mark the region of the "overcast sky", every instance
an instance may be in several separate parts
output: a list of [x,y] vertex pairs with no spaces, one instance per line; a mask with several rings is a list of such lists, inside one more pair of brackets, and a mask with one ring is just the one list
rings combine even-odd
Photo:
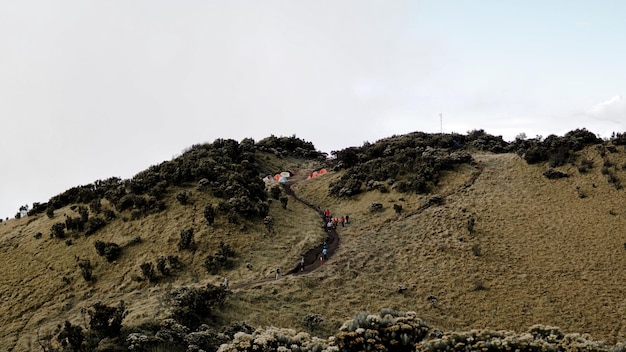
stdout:
[[626,1],[477,0],[437,1],[354,0],[276,1],[141,0],[71,1],[0,1],[0,114],[1,118],[0,217],[13,217],[21,205],[43,202],[69,188],[114,176],[126,179],[154,164],[169,160],[192,145],[224,138],[259,140],[270,135],[297,136],[313,143],[324,153],[412,131],[465,133],[478,128],[510,140],[522,132],[531,137],[565,133],[583,127],[603,137],[626,130],[626,48],[623,37],[626,32]]

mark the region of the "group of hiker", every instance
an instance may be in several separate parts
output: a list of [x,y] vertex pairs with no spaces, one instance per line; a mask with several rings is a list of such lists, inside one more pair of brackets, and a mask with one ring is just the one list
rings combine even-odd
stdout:
[[332,230],[337,228],[338,224],[340,224],[344,228],[345,224],[349,223],[349,215],[343,216],[339,218],[331,214],[329,209],[326,209],[324,213],[324,222],[326,230],[329,232]]

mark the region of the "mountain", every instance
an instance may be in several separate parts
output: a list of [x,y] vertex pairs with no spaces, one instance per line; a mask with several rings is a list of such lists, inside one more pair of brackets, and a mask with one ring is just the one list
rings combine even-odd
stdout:
[[[5,350],[189,351],[202,349],[249,350],[263,341],[269,351],[285,344],[321,350],[358,350],[362,348],[397,350],[468,348],[479,342],[496,351],[494,338],[533,347],[539,341],[546,346],[604,350],[620,347],[626,336],[624,294],[626,255],[624,192],[620,182],[626,177],[626,139],[620,133],[604,141],[584,129],[563,135],[507,142],[478,130],[462,135],[411,133],[333,152],[332,159],[314,150],[313,144],[294,137],[269,137],[260,141],[217,140],[211,144],[195,145],[176,158],[148,168],[129,180],[110,178],[68,190],[43,203],[35,203],[27,216],[0,223],[1,268],[0,347]],[[327,209],[338,218],[349,216],[349,222],[328,234],[320,213]],[[322,243],[333,240],[331,257],[321,265],[317,260]],[[275,182],[273,175],[289,172],[288,183]],[[307,261],[303,274],[296,270],[303,255]],[[309,178],[323,168],[329,172]],[[227,277],[229,288],[221,287]]]

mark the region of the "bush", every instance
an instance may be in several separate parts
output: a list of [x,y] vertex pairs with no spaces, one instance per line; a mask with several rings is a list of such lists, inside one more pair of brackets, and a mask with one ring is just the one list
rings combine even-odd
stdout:
[[230,245],[220,241],[219,250],[213,255],[208,255],[205,260],[203,264],[206,271],[211,274],[215,274],[221,269],[225,268],[229,268],[233,264],[229,259],[235,256],[235,254]]
[[108,262],[112,262],[118,258],[121,254],[121,247],[117,244],[113,242],[105,242],[98,240],[94,243],[96,250],[99,255],[105,257]]
[[164,276],[168,276],[170,273],[170,268],[167,267],[166,262],[167,264],[167,260],[165,257],[161,256],[157,259],[157,263],[156,266],[158,271]]
[[274,185],[270,190],[270,194],[273,199],[278,200],[281,194],[281,190],[280,186],[276,185]]
[[127,313],[125,306],[124,301],[120,301],[117,307],[112,307],[104,305],[103,303],[98,301],[92,305],[88,312],[90,319],[89,325],[91,333],[92,332],[101,339],[104,338],[113,338],[119,336],[121,329],[123,320]]
[[306,314],[301,322],[301,325],[305,327],[307,329],[312,332],[316,331],[323,322],[324,321],[323,317],[319,314],[309,313],[310,314]]
[[193,238],[194,236],[194,232],[192,228],[187,229],[181,230],[180,235],[180,239],[178,245],[179,250],[192,250],[192,251],[196,249],[196,245]]
[[421,341],[427,336],[431,329],[427,324],[417,317],[414,312],[401,313],[390,310],[381,310],[381,315],[373,315],[366,312],[361,312],[356,314],[354,319],[345,323],[340,329],[340,331],[335,337],[335,343],[339,350],[346,351],[366,351],[370,350],[385,351],[415,351],[415,344]]
[[176,196],[176,198],[181,205],[185,205],[189,204],[190,199],[191,195],[191,192],[186,192],[182,191],[184,192],[179,192]]
[[172,308],[172,318],[181,324],[193,330],[197,328],[201,322],[211,317],[214,308],[221,306],[225,300],[227,292],[224,288],[208,284],[206,287],[182,287],[174,289],[170,292],[168,299]]
[[95,279],[93,275],[93,268],[90,261],[87,259],[82,259],[78,261],[78,266],[80,270],[81,274],[85,281],[90,282],[94,281]]
[[287,196],[283,196],[279,198],[281,199],[280,200],[282,208],[285,209],[287,208],[288,201],[288,197]]
[[98,217],[95,217],[88,220],[85,227],[85,236],[88,236],[93,234],[106,225],[106,223],[103,219]]
[[51,230],[51,237],[55,237],[61,239],[65,238],[65,231],[66,225],[63,223],[56,223],[52,225]]
[[66,320],[61,330],[56,337],[57,342],[62,346],[64,351],[83,351],[85,346],[82,344],[85,340],[85,336],[83,334],[83,329],[79,326],[73,325],[68,321]]
[[209,225],[213,225],[215,220],[215,210],[212,204],[207,204],[204,209],[203,214]]
[[155,282],[159,280],[154,270],[154,265],[150,262],[145,262],[147,263],[142,263],[140,266],[143,276],[151,282]]

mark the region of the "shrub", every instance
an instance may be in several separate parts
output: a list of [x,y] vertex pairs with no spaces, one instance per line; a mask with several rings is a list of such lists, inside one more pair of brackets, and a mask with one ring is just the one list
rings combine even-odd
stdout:
[[51,230],[51,237],[54,237],[62,239],[65,238],[65,229],[66,225],[63,223],[56,223],[52,225]]
[[553,179],[566,178],[570,176],[565,172],[553,169],[547,169],[543,174],[546,178],[551,179]]
[[119,336],[121,329],[123,320],[127,313],[125,306],[124,301],[120,301],[117,307],[112,307],[104,305],[103,303],[98,301],[92,305],[92,307],[87,311],[90,318],[89,327],[90,325],[90,331],[100,338],[113,338]]
[[205,287],[180,287],[172,290],[169,295],[168,299],[172,308],[172,318],[181,324],[192,329],[196,329],[200,323],[211,316],[213,309],[220,306],[224,303],[227,293],[226,289],[209,284]]
[[46,209],[46,214],[48,218],[52,219],[54,216],[54,208],[50,206],[49,205]]
[[585,173],[593,168],[593,161],[586,158],[583,158],[580,163],[580,167],[579,165],[578,170],[580,173]]
[[321,324],[322,324],[324,320],[322,316],[319,314],[310,313],[305,315],[301,322],[301,325],[305,327],[307,329],[312,332],[318,329]]
[[215,210],[212,204],[207,204],[209,205],[206,205],[203,212],[204,216],[207,221],[209,225],[213,225],[215,220]]
[[193,238],[194,236],[194,232],[192,228],[187,229],[181,230],[180,235],[180,239],[178,245],[179,250],[195,250],[196,246],[196,245]]
[[113,242],[105,242],[98,240],[94,243],[96,250],[99,255],[105,257],[108,262],[112,262],[118,258],[121,254],[121,247],[117,244]]
[[93,275],[93,268],[90,261],[87,259],[82,259],[78,261],[78,266],[80,270],[81,274],[85,281],[90,282],[94,281],[95,279]]
[[64,351],[83,351],[84,347],[83,342],[85,341],[85,337],[83,334],[83,329],[79,326],[73,325],[68,321],[66,320],[63,327],[59,333],[56,337],[57,342],[62,346]]
[[96,198],[89,203],[89,208],[91,212],[95,214],[99,214],[100,213],[102,209],[102,205],[101,200],[100,198]]
[[220,242],[219,248],[214,255],[208,255],[205,260],[203,264],[206,271],[211,274],[215,274],[221,269],[225,268],[229,268],[233,263],[229,259],[235,256],[235,254],[230,245],[223,242]]
[[288,197],[287,196],[283,196],[279,198],[281,199],[280,200],[282,208],[285,209],[287,208],[288,201]]
[[181,205],[185,205],[189,204],[191,193],[192,192],[187,192],[181,191],[183,192],[179,192],[176,196],[176,198]]
[[103,219],[98,217],[95,217],[88,220],[85,227],[85,236],[88,236],[93,234],[106,225],[106,223]]
[[165,257],[161,256],[157,259],[157,263],[156,265],[157,269],[162,275],[167,276],[170,274],[170,269],[167,267],[166,262],[167,264],[167,260]]
[[335,345],[342,351],[368,351],[373,350],[382,351],[415,351],[415,344],[423,340],[428,334],[431,329],[427,324],[417,317],[414,312],[403,313],[392,311],[381,312],[381,315],[376,315],[365,312],[358,312],[353,319],[343,324],[339,333],[335,335]]
[[155,282],[159,279],[158,278],[154,270],[154,265],[150,262],[145,262],[147,263],[142,263],[140,266],[143,276],[151,282]]
[[276,185],[274,185],[270,190],[270,194],[273,199],[278,200],[281,194],[281,190],[280,186]]
[[481,256],[481,248],[479,244],[475,244],[471,247],[473,255],[479,257],[477,256]]

